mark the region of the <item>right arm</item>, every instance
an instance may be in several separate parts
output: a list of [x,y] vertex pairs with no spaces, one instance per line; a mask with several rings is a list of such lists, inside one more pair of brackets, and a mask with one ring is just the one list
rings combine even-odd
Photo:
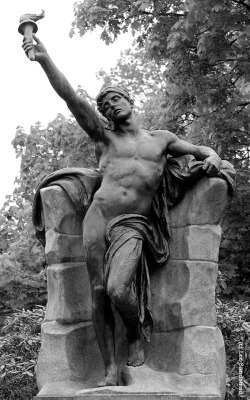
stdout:
[[22,47],[27,55],[30,49],[33,48],[35,56],[35,60],[40,63],[41,66],[45,72],[52,86],[58,95],[66,102],[69,109],[72,113],[83,130],[96,142],[104,140],[104,128],[97,116],[93,108],[84,100],[82,96],[78,95],[65,77],[56,66],[50,57],[45,47],[40,40],[33,34],[35,41],[38,43],[34,47],[30,41],[24,38],[23,46]]

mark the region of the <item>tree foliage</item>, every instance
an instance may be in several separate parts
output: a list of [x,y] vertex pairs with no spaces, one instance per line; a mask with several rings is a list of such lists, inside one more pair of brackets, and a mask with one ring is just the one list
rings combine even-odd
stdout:
[[75,4],[75,18],[71,34],[77,30],[82,35],[98,26],[102,28],[101,38],[108,43],[112,42],[121,32],[126,32],[130,27],[135,37],[135,41],[140,47],[145,49],[148,55],[159,63],[167,66],[162,77],[165,82],[165,104],[162,104],[167,108],[168,122],[176,132],[178,126],[190,127],[189,131],[198,141],[212,144],[225,157],[232,160],[236,158],[239,164],[245,163],[249,155],[247,151],[249,144],[249,112],[250,96],[249,85],[250,31],[249,27],[250,17],[250,6],[248,2],[243,0],[177,0],[173,1],[159,0],[143,0],[133,1],[123,0],[106,2],[102,0],[86,0]]
[[166,127],[166,115],[165,110],[162,106],[162,102],[165,96],[166,87],[166,83],[162,78],[165,68],[164,64],[158,64],[154,59],[150,59],[143,49],[136,49],[132,48],[124,51],[121,55],[115,67],[111,69],[109,73],[103,70],[99,71],[96,78],[103,80],[103,85],[119,85],[126,88],[131,94],[135,103],[135,110],[139,118],[145,127],[149,129],[156,127],[157,129]]
[[[1,230],[0,247],[0,314],[6,307],[11,309],[22,306],[30,306],[34,304],[44,304],[46,297],[46,279],[44,271],[45,262],[44,257],[44,250],[40,244],[35,238],[34,228],[31,220],[32,204],[35,190],[39,182],[48,174],[62,168],[70,166],[89,167],[96,165],[94,149],[94,145],[72,117],[68,119],[60,114],[44,128],[39,121],[30,128],[29,135],[19,126],[16,131],[16,135],[12,143],[15,149],[17,156],[21,158],[20,174],[16,181],[16,187],[12,195],[8,196],[0,212],[0,226]],[[90,102],[94,101],[79,87],[78,91]]]
[[[120,33],[132,30],[137,51],[129,53],[129,61],[124,57],[110,75],[111,79],[128,85],[137,96],[140,89],[149,98],[141,103],[140,114],[143,118],[146,127],[168,129],[178,134],[183,134],[194,143],[207,145],[213,148],[224,158],[232,162],[236,166],[238,178],[236,194],[227,211],[224,221],[224,235],[220,260],[222,267],[234,281],[227,289],[227,293],[235,293],[235,286],[239,288],[240,295],[249,295],[250,269],[250,214],[249,160],[250,152],[250,75],[249,71],[250,51],[250,3],[246,0],[176,0],[172,1],[160,0],[122,0],[106,2],[102,0],[86,0],[75,3],[75,20],[72,26],[71,35],[78,31],[81,36],[99,26],[101,30],[101,38],[108,44],[115,40]],[[151,90],[149,78],[151,74],[157,84]]]

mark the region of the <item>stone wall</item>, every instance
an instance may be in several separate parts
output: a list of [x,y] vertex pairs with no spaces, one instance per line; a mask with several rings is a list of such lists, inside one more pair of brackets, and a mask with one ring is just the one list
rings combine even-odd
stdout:
[[187,192],[184,199],[170,211],[173,233],[171,260],[166,267],[151,274],[152,308],[155,324],[151,343],[145,344],[146,360],[144,365],[136,368],[125,366],[127,351],[124,328],[117,314],[117,353],[121,374],[120,386],[106,389],[95,389],[97,381],[103,376],[104,370],[91,321],[91,303],[90,290],[82,246],[82,220],[76,213],[67,196],[60,187],[52,186],[41,191],[46,231],[46,246],[45,251],[48,264],[48,302],[45,321],[42,327],[42,344],[37,367],[37,376],[40,392],[37,398],[44,396],[51,398],[68,395],[72,398],[84,399],[97,393],[107,398],[117,396],[132,399],[142,394],[153,398],[161,393],[164,399],[187,399],[222,400],[225,395],[225,354],[223,338],[216,324],[215,301],[215,289],[220,238],[221,234],[220,221],[227,202],[227,183],[218,178],[205,178]]

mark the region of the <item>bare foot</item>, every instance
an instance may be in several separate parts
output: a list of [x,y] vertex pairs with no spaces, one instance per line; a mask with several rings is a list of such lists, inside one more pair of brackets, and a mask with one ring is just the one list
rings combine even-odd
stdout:
[[130,366],[135,366],[133,367],[139,366],[143,364],[145,360],[145,355],[144,350],[142,346],[141,341],[138,339],[133,342],[130,343],[129,350],[129,358],[127,362],[127,365]]
[[117,369],[116,367],[112,367],[108,369],[105,375],[105,377],[102,381],[98,382],[98,387],[111,386],[119,386],[118,378]]

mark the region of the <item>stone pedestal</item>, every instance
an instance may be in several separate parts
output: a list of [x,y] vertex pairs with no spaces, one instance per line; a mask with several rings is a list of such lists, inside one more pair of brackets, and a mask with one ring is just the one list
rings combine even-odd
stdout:
[[82,223],[80,215],[77,215],[66,194],[60,187],[54,186],[41,190],[46,232],[46,246],[45,251],[48,264],[48,302],[45,320],[42,327],[42,343],[37,366],[37,379],[40,392],[35,399],[74,399],[167,400],[223,400],[225,396],[225,354],[223,338],[216,324],[215,301],[215,289],[220,238],[221,234],[220,221],[227,202],[227,183],[218,178],[204,178],[187,192],[184,198],[177,206],[170,210],[173,234],[171,259],[166,268],[151,273],[152,310],[155,324],[151,343],[145,344],[146,360],[144,365],[136,368],[125,366],[127,355],[127,346],[123,324],[117,314],[117,354],[120,371],[120,387],[96,388],[97,381],[103,377],[104,369],[91,321],[91,301],[89,284],[82,246]]

